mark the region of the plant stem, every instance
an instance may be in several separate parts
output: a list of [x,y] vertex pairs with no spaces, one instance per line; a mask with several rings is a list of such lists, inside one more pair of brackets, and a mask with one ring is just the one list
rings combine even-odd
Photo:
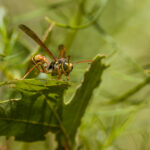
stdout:
[[13,22],[21,22],[25,20],[29,20],[33,18],[41,16],[46,13],[47,13],[47,11],[53,10],[58,8],[62,6],[67,6],[65,5],[71,3],[72,0],[66,0],[53,4],[45,6],[47,7],[42,7],[37,9],[30,12],[28,12],[22,15],[23,14],[16,16],[15,16],[13,20],[15,21]]
[[92,18],[89,22],[82,25],[74,25],[62,24],[51,19],[47,17],[45,17],[46,21],[48,21],[50,23],[55,23],[56,25],[57,26],[62,28],[71,29],[75,30],[82,29],[86,28],[94,24],[101,15],[106,5],[108,0],[104,0],[106,1],[104,2],[102,7],[100,8],[98,12],[95,16],[95,17]]
[[67,150],[71,150],[72,148],[72,144],[68,135],[66,131],[60,118],[55,110],[54,111],[52,104],[51,103],[47,98],[45,94],[44,97],[45,95],[45,99],[48,105],[53,113],[59,124],[61,130],[64,135],[64,136],[66,140],[66,142]]
[[107,103],[110,104],[114,104],[118,103],[123,102],[130,97],[139,91],[143,88],[148,84],[150,83],[150,76],[148,77],[144,80],[144,81],[133,88],[127,91],[127,92],[120,96],[113,99],[109,102]]

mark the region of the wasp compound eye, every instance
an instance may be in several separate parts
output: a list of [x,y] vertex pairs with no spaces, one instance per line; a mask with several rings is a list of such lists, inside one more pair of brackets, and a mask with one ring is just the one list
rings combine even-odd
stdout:
[[68,63],[64,63],[63,66],[64,70],[67,70],[68,68]]

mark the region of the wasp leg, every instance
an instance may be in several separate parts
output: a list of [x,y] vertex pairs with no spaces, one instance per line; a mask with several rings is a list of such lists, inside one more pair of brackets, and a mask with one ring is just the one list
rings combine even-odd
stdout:
[[48,74],[49,72],[45,69],[48,67],[44,67],[42,64],[41,66],[43,73],[44,73]]
[[[28,66],[25,72],[25,74],[28,72],[31,66],[31,64],[35,65],[38,64],[34,61],[33,57],[31,61],[30,59],[30,63],[29,61]],[[41,72],[42,72],[41,67],[40,69],[41,65],[41,64],[37,65],[36,68]],[[40,66],[39,67],[39,65],[40,65]]]
[[[29,69],[30,71],[31,64],[36,65],[36,64],[33,60],[33,59],[29,61],[27,68],[24,75],[25,77],[27,73],[28,74],[29,71],[30,73]],[[41,73],[42,71],[37,65],[36,67]],[[23,76],[23,78],[24,78],[24,77]]]
[[61,79],[61,73],[59,68],[57,68],[58,80]]
[[67,77],[67,80],[69,80],[69,74],[65,77]]
[[[36,64],[27,72],[26,73],[23,77],[22,80],[26,78],[29,74],[30,73],[39,65],[41,65],[41,62],[39,62]],[[39,69],[39,71],[40,71],[40,70]]]
[[[42,63],[41,62],[40,67],[38,64],[36,67],[41,73],[42,71],[41,67]],[[35,61],[33,56],[32,61],[35,66],[38,62]]]
[[31,66],[32,62],[32,61],[30,60],[28,64],[27,69],[26,68],[25,75],[29,70]]

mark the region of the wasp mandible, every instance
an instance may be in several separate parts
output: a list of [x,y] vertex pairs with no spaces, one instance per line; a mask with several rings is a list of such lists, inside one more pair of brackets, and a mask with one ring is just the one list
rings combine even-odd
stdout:
[[68,56],[67,59],[65,55],[66,51],[66,47],[65,49],[64,45],[59,45],[58,47],[59,51],[59,55],[57,59],[52,53],[42,41],[35,33],[35,32],[30,29],[30,28],[25,25],[22,24],[18,27],[22,30],[31,38],[42,47],[45,52],[52,58],[52,61],[50,63],[49,59],[44,56],[39,54],[40,55],[35,55],[32,59],[32,61],[34,65],[31,69],[26,72],[23,78],[24,79],[26,78],[28,74],[34,70],[36,67],[40,72],[48,74],[50,73],[54,76],[58,76],[58,79],[60,79],[62,74],[64,74],[67,78],[68,81],[69,79],[69,75],[70,73],[73,69],[74,64],[80,64],[78,63],[88,62],[92,62],[92,60],[90,60],[80,61],[73,64],[73,63],[70,62],[70,58],[72,57]]

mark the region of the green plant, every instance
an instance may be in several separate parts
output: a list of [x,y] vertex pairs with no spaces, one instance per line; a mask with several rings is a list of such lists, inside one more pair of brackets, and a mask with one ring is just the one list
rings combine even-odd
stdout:
[[[148,141],[149,139],[149,87],[150,76],[144,69],[149,69],[149,54],[148,50],[149,44],[149,15],[148,15],[150,3],[146,0],[142,1],[138,0],[124,1],[117,0],[113,1],[109,0],[67,0],[57,1],[53,4],[39,0],[37,1],[31,0],[29,5],[24,0],[19,7],[19,3],[15,6],[9,1],[10,7],[6,6],[10,12],[18,7],[20,8],[24,7],[24,11],[34,9],[23,13],[16,13],[12,11],[12,17],[8,18],[9,14],[4,18],[4,9],[0,9],[1,13],[0,30],[0,77],[1,81],[0,96],[0,113],[1,117],[0,126],[0,135],[6,135],[6,140],[0,136],[0,149],[3,144],[7,149],[16,150],[30,150],[34,149],[41,150],[53,150],[57,147],[59,149],[69,149],[73,148],[79,150],[102,150],[111,149],[115,150],[128,149],[149,149]],[[60,81],[55,80],[49,75],[40,74],[36,71],[30,74],[29,79],[23,81],[19,80],[23,75],[28,64],[33,55],[40,53],[46,55],[40,48],[35,46],[29,38],[25,39],[23,36],[19,36],[17,29],[12,29],[22,23],[30,27],[41,37],[44,31],[43,39],[55,56],[57,56],[57,45],[63,43],[67,48],[67,55],[72,55],[72,62],[94,58],[94,64],[90,65],[88,72],[84,73],[89,64],[76,65],[70,76],[70,82]],[[106,59],[102,60],[107,64],[111,64],[102,77],[103,81],[99,89],[98,83],[100,85],[101,74],[104,70],[106,66],[101,62],[102,56],[95,57],[98,53],[106,55]],[[56,24],[52,30],[47,29],[48,23]],[[16,141],[12,139],[11,135],[15,136]],[[53,134],[45,134],[49,131],[53,132]],[[46,20],[44,22],[44,16],[48,16]],[[80,87],[76,90],[76,88],[80,83]],[[27,142],[15,142],[18,140]],[[42,142],[34,142],[38,140],[44,141]],[[83,81],[83,73],[85,75]]]
[[[0,109],[0,127],[1,125],[0,135],[4,135],[8,137],[14,136],[16,140],[32,142],[30,141],[45,140],[45,134],[50,131],[56,134],[56,138],[58,143],[58,149],[64,149],[69,150],[73,149],[73,146],[76,133],[86,108],[92,95],[94,89],[100,84],[101,80],[101,76],[103,72],[106,67],[101,61],[104,56],[97,56],[94,60],[89,69],[85,74],[84,79],[81,85],[77,90],[74,96],[69,104],[64,104],[63,100],[63,96],[66,89],[70,86],[68,82],[61,81],[52,79],[51,80],[45,79],[33,79],[17,80],[13,80],[1,82],[0,86],[8,85],[16,90],[13,91],[14,95],[19,97],[8,100],[0,101],[1,106]],[[44,39],[46,40],[49,32],[45,32],[47,33]],[[94,75],[95,80],[92,79]]]
[[[102,56],[97,56],[93,63],[92,63],[90,68],[88,72],[86,72],[83,83],[78,89],[71,102],[67,105],[63,104],[63,98],[64,90],[68,88],[69,83],[56,80],[36,80],[32,79],[28,80],[29,79],[23,80],[16,80],[8,81],[1,83],[1,86],[8,84],[12,86],[19,92],[21,97],[19,98],[8,101],[1,101],[1,105],[0,118],[1,122],[0,123],[1,128],[0,133],[1,135],[10,136],[15,136],[16,140],[31,141],[44,140],[44,135],[49,131],[56,133],[59,144],[58,150],[62,148],[67,149],[72,149],[72,144],[74,143],[74,139],[76,132],[86,108],[94,89],[99,85],[100,81],[100,77],[102,73],[106,66],[101,63]],[[95,76],[95,80],[92,79],[93,76]]]

